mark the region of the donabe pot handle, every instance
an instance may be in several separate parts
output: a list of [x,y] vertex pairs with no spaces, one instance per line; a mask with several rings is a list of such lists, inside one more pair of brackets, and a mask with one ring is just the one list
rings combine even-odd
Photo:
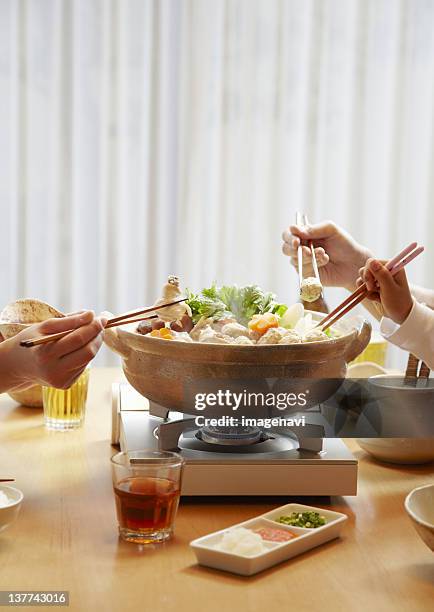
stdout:
[[362,319],[358,328],[358,332],[356,337],[348,348],[345,356],[347,363],[352,361],[361,354],[368,345],[370,341],[372,328],[370,323],[366,319]]
[[110,328],[104,330],[104,341],[107,346],[112,350],[120,355],[125,359],[129,357],[131,349],[127,346],[125,344],[119,336],[117,328]]

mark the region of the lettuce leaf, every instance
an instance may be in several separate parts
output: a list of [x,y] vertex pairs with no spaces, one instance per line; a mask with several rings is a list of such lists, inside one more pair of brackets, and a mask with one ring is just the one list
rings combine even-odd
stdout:
[[232,317],[232,313],[228,311],[226,306],[217,296],[213,294],[212,288],[209,290],[205,289],[201,293],[197,294],[192,293],[191,291],[187,289],[187,293],[188,297],[187,302],[191,309],[193,322],[196,324],[201,317],[211,318],[217,320],[224,318]]
[[229,317],[233,317],[241,324],[246,325],[251,318],[256,314],[261,314],[265,312],[273,312],[279,316],[283,315],[287,308],[284,304],[280,304],[276,302],[276,296],[270,292],[264,292],[261,288],[256,285],[249,285],[242,287],[234,285],[217,287],[215,283],[210,287],[202,290],[200,294],[195,294],[189,293],[189,298],[187,302],[192,310],[194,323],[202,316],[210,317],[216,320]]

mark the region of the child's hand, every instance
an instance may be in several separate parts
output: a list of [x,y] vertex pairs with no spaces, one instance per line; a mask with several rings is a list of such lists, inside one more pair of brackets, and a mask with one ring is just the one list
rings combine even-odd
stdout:
[[394,275],[388,271],[383,262],[373,259],[369,259],[364,267],[359,270],[360,277],[357,282],[358,287],[365,282],[370,293],[369,292],[368,298],[380,302],[384,315],[392,320],[399,325],[403,323],[409,315],[413,305],[413,299],[408,285],[405,271],[403,270]]

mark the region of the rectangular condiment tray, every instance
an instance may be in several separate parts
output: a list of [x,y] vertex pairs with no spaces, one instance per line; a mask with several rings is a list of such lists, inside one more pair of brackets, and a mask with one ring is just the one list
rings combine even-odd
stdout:
[[[227,571],[241,575],[250,576],[307,551],[339,536],[344,522],[348,519],[347,515],[337,512],[295,503],[290,503],[254,518],[199,538],[190,543],[199,564],[221,570]],[[262,541],[267,550],[256,555],[246,556],[220,550],[215,547],[221,540],[226,532],[239,527],[248,529],[271,528],[287,531],[298,536],[287,542]],[[288,515],[293,512],[306,512],[313,511],[317,512],[326,519],[326,524],[316,528],[304,528],[286,525],[276,522],[277,518],[283,515]]]

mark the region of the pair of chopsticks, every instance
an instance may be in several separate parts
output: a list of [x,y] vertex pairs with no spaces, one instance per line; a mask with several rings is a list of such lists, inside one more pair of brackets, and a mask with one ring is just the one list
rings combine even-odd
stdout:
[[[300,240],[300,244],[297,250],[298,263],[299,281],[300,293],[302,288],[303,280],[303,258],[302,247],[304,246]],[[321,285],[321,282],[313,243],[310,239],[308,242],[308,246],[311,252],[312,260],[312,265],[315,277]],[[303,213],[303,215],[297,211],[296,214],[296,226],[308,225],[308,219],[307,215]]]
[[[166,307],[177,304],[186,300],[188,298],[184,297],[173,301],[139,310],[126,313],[112,318],[108,320],[105,329],[107,329],[121,325],[127,324],[158,318],[158,314],[153,314],[149,316],[143,316]],[[34,338],[19,342],[22,347],[28,348],[58,340],[70,334],[73,330],[68,330],[63,332]]]
[[416,386],[418,378],[427,381],[428,381],[430,374],[430,368],[423,361],[420,365],[420,360],[414,355],[410,353],[409,356],[404,381],[404,385],[411,385]]
[[[366,298],[369,292],[365,283],[364,283],[336,308],[323,319],[319,322],[318,327],[324,331],[331,326]],[[420,254],[424,251],[424,246],[417,246],[417,241],[410,244],[386,264],[386,268],[394,275],[402,269]]]

